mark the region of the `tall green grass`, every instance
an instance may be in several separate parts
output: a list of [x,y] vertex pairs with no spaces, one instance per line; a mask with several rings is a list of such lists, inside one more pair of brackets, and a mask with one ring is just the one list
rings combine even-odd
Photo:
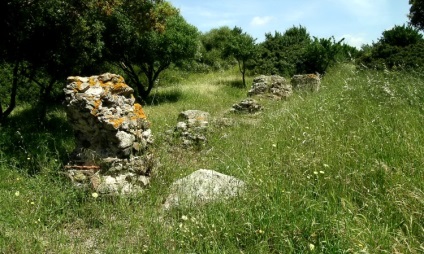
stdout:
[[[341,65],[330,70],[323,80],[319,93],[296,93],[286,101],[257,100],[264,106],[264,111],[256,115],[241,115],[228,113],[231,105],[245,98],[247,90],[236,87],[239,75],[231,72],[189,76],[184,80],[159,87],[144,107],[156,139],[153,149],[162,166],[154,173],[151,186],[142,194],[129,197],[92,197],[90,192],[74,189],[59,171],[73,145],[71,131],[60,108],[50,113],[47,126],[25,126],[25,111],[15,113],[12,125],[1,128],[0,147],[0,253],[87,253],[92,252],[109,253],[424,253],[424,149],[421,143],[424,138],[424,76],[420,73],[359,70],[349,65]],[[160,208],[169,186],[175,180],[201,168],[211,169],[243,179],[248,187],[245,195],[225,203],[217,203],[199,207],[180,208],[165,212]],[[208,111],[212,117],[206,145],[199,150],[194,149],[184,150],[176,144],[169,143],[164,133],[175,126],[178,113],[189,108]],[[221,125],[221,118],[233,118],[232,126]]]

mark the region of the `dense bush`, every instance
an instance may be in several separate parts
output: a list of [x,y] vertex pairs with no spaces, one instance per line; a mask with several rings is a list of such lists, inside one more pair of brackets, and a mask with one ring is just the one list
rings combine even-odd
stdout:
[[339,61],[345,61],[352,58],[357,54],[358,50],[351,46],[341,43],[345,40],[343,39],[337,42],[334,37],[328,38],[317,38],[315,36],[313,42],[308,45],[304,53],[301,58],[301,62],[299,62],[296,69],[298,73],[313,73],[317,72],[321,74],[324,74],[329,66]]
[[260,55],[256,69],[258,73],[269,74],[277,74],[285,76],[291,76],[297,72],[297,67],[301,62],[302,57],[306,51],[307,46],[311,43],[311,38],[305,27],[300,26],[298,27],[293,27],[287,30],[282,34],[279,32],[275,32],[274,35],[268,32],[265,36],[265,41],[259,45]]
[[368,46],[363,49],[359,58],[359,63],[368,67],[380,69],[387,68],[395,68],[399,67],[406,68],[415,68],[424,66],[424,40],[422,34],[420,34],[418,30],[410,26],[396,26],[389,30],[384,31],[378,42]]
[[274,35],[266,33],[266,39],[260,46],[260,58],[258,61],[257,72],[267,74],[277,74],[285,76],[291,76],[295,74],[308,73],[313,73],[317,72],[323,74],[329,66],[337,61],[343,61],[355,56],[358,51],[354,48],[342,43],[343,39],[337,42],[335,41],[334,37],[328,38],[311,38],[305,27],[300,26],[298,27],[292,27],[282,34],[276,31]]
[[225,47],[230,39],[232,35],[232,31],[228,26],[224,26],[219,28],[210,30],[209,32],[202,34],[200,38],[201,46],[199,50],[200,54],[199,63],[208,66],[208,70],[223,70],[227,69],[235,64],[234,59],[226,56],[224,54]]

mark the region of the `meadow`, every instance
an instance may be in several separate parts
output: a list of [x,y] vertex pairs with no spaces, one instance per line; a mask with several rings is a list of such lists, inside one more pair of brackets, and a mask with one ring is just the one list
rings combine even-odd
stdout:
[[[331,68],[323,78],[320,91],[315,93],[297,92],[287,100],[279,101],[257,98],[265,110],[255,115],[228,113],[232,105],[247,97],[247,89],[239,86],[240,75],[235,70],[205,74],[167,73],[144,107],[155,138],[153,150],[161,165],[153,174],[150,186],[142,194],[121,197],[103,196],[93,197],[91,191],[75,189],[61,171],[74,145],[73,135],[62,106],[51,109],[44,124],[29,121],[33,114],[30,105],[22,106],[15,111],[8,125],[0,127],[0,253],[278,253],[424,253],[424,73],[416,71],[378,71],[358,68],[349,64],[341,64]],[[247,183],[245,194],[227,202],[163,211],[162,204],[172,182],[202,167],[237,177]],[[179,112],[190,109],[197,109],[209,112],[212,118],[208,135],[208,143],[197,149],[183,149],[178,145],[167,142],[165,132],[175,126]],[[233,124],[229,126],[220,123],[222,118],[233,118]],[[247,85],[252,83],[252,76],[247,78]]]

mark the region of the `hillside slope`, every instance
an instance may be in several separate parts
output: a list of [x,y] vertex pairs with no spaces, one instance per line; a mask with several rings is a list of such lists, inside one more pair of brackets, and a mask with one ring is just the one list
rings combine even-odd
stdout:
[[[383,72],[356,69],[350,65],[340,65],[329,71],[322,81],[322,89],[316,93],[296,93],[286,101],[257,100],[265,107],[262,113],[254,115],[240,115],[228,113],[230,106],[246,97],[246,90],[232,86],[239,77],[229,73],[215,73],[202,76],[193,75],[178,84],[157,89],[155,101],[144,107],[156,139],[154,150],[162,165],[155,174],[150,189],[136,197],[92,197],[90,193],[73,189],[58,173],[64,153],[72,148],[72,138],[66,131],[66,123],[54,125],[54,134],[51,128],[39,133],[30,133],[21,130],[25,155],[18,149],[13,153],[8,149],[0,151],[0,197],[2,201],[0,212],[0,252],[11,253],[34,252],[61,253],[94,251],[120,253],[342,253],[419,253],[424,251],[424,148],[422,144],[424,137],[424,77],[421,73]],[[171,182],[201,168],[211,169],[240,178],[247,183],[248,189],[244,196],[226,203],[161,212],[161,205]],[[209,143],[197,149],[186,150],[170,142],[164,133],[175,126],[178,113],[188,109],[199,109],[209,112],[213,119],[208,136]],[[16,142],[15,129],[3,129],[0,138],[0,143],[4,148],[10,142]],[[61,110],[50,113],[51,119],[65,119]],[[27,173],[30,162],[37,165],[38,171],[32,175]],[[233,119],[232,126],[220,125],[222,117]],[[36,139],[38,148],[28,140]]]

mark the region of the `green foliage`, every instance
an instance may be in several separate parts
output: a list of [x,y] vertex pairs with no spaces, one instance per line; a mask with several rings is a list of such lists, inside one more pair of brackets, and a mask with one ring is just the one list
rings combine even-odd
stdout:
[[424,30],[424,1],[422,0],[409,0],[409,4],[411,5],[410,10],[409,16],[410,22],[412,25],[421,30]]
[[424,52],[422,48],[424,41],[423,37],[418,30],[410,26],[396,26],[393,28],[382,33],[382,37],[377,42],[370,46],[365,50],[363,50],[358,62],[370,67],[382,69],[385,68],[395,68],[399,67],[408,68],[424,67]]
[[307,47],[305,52],[302,56],[302,62],[298,63],[297,70],[298,73],[313,73],[317,72],[321,74],[326,73],[328,67],[334,64],[338,61],[343,61],[350,58],[356,54],[357,50],[353,47],[342,43],[344,39],[339,40],[337,43],[333,36],[327,39],[323,38],[317,39],[319,38],[314,37],[314,39]]
[[14,73],[22,77],[13,77],[11,82],[17,86],[23,85],[20,81],[24,76],[32,84],[38,86],[40,96],[39,102],[42,106],[39,116],[44,117],[46,104],[51,100],[50,96],[59,80],[63,87],[65,77],[76,73],[80,73],[99,59],[103,46],[101,38],[102,25],[96,18],[95,11],[87,6],[91,1],[78,1],[68,2],[56,0],[34,1],[9,0],[2,2],[6,15],[1,16],[1,29],[7,34],[0,39],[0,45],[2,49],[0,53],[1,60],[17,67]]
[[[164,70],[170,67],[171,63],[176,63],[194,58],[198,48],[198,32],[196,28],[188,23],[179,15],[177,10],[165,1],[147,1],[141,0],[136,2],[132,1],[124,1],[123,5],[110,16],[107,19],[106,31],[105,35],[109,61],[113,62],[121,67],[128,77],[127,80],[137,87],[138,93],[141,98],[146,99],[160,74]],[[150,19],[149,13],[153,13],[154,21],[148,24],[140,23],[145,19]],[[141,81],[146,79],[146,83]]]
[[269,33],[265,34],[266,38],[264,42],[260,44],[260,58],[257,65],[257,72],[265,74],[277,74],[285,76],[291,76],[296,74],[297,66],[302,62],[302,57],[311,41],[311,39],[305,27],[300,26],[290,28],[285,31],[284,34],[277,32],[273,35]]
[[232,36],[232,31],[229,27],[226,26],[214,29],[213,29],[208,32],[201,35],[200,39],[202,48],[200,50],[201,56],[199,62],[205,65],[210,67],[211,70],[224,70],[228,68],[234,64],[231,58],[225,57],[224,50],[229,41]]
[[419,33],[420,32],[416,29],[410,26],[406,26],[404,25],[400,26],[396,25],[391,29],[387,30],[382,33],[382,37],[379,39],[379,43],[388,45],[392,46],[403,47],[410,46],[408,45],[419,43],[417,42],[423,41],[423,35]]
[[264,42],[260,46],[260,57],[256,69],[257,72],[265,74],[277,74],[285,76],[291,76],[295,74],[309,73],[313,73],[317,72],[322,74],[326,72],[327,68],[337,61],[342,61],[354,57],[358,51],[354,48],[342,43],[343,39],[337,42],[335,41],[334,37],[328,38],[311,38],[305,27],[300,26],[298,27],[293,27],[285,31],[284,34],[277,32],[273,35],[268,33]]
[[231,36],[227,42],[224,49],[224,56],[228,57],[231,56],[235,58],[238,62],[239,70],[242,75],[243,86],[246,87],[245,76],[247,69],[253,69],[254,65],[253,61],[257,55],[257,46],[255,42],[256,41],[253,37],[246,33],[242,31],[242,29],[236,26],[232,31]]

